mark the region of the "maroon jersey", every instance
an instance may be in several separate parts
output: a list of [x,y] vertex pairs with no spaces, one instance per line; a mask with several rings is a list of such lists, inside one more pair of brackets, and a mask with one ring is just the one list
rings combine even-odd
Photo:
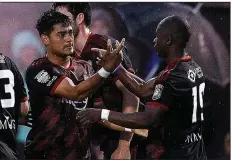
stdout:
[[160,104],[155,104],[167,111],[165,114],[163,122],[164,129],[163,130],[164,149],[165,149],[164,153],[160,158],[187,159],[207,159],[206,156],[203,138],[202,135],[202,123],[204,120],[203,108],[204,104],[204,99],[203,101],[204,94],[205,82],[203,73],[200,66],[193,61],[190,57],[186,57],[172,62],[167,65],[166,69],[162,70],[156,78],[156,83],[154,86],[154,93],[151,98],[154,102],[154,103],[158,102]]
[[[121,112],[122,110],[122,99],[123,97],[121,91],[116,87],[115,82],[118,79],[115,79],[113,75],[111,75],[105,80],[103,85],[100,88],[94,96],[95,98],[95,102],[103,101],[105,105],[108,109]],[[99,53],[91,51],[91,48],[97,48],[106,49],[108,39],[112,39],[111,40],[113,47],[116,43],[116,40],[110,37],[96,34],[91,34],[88,38],[86,43],[79,58],[88,61],[93,66],[95,73],[99,70],[101,66],[96,65],[98,54]],[[93,139],[97,139],[101,136],[107,135],[107,139],[102,143],[101,147],[105,152],[105,157],[108,159],[114,150],[116,149],[118,140],[121,132],[110,130],[100,125],[94,125],[91,132],[92,136]],[[127,54],[127,50],[125,46],[123,49],[123,60],[122,65],[129,71],[133,73],[134,73],[131,62]],[[111,141],[113,140],[114,140],[112,144],[107,143]],[[106,152],[110,152],[107,154],[106,156]],[[110,150],[111,151],[106,151],[106,150]]]
[[71,79],[75,85],[86,79],[88,77],[92,75],[92,68],[88,63],[81,61],[71,60],[71,64],[69,68],[65,69],[49,61],[47,57],[36,59],[28,68],[26,74],[26,81],[28,86],[33,120],[32,128],[27,138],[27,142],[25,154],[26,158],[44,158],[67,159],[80,159],[89,156],[88,148],[89,144],[88,133],[88,128],[81,128],[76,122],[75,117],[77,112],[85,108],[88,102],[88,98],[82,101],[74,101],[54,95],[54,91],[64,78],[67,77]]
[[16,145],[16,133],[20,111],[20,103],[28,99],[27,98],[26,90],[24,87],[24,82],[19,70],[18,69],[14,62],[10,60],[11,59],[5,56],[0,53],[0,140],[1,146],[0,153],[0,157],[4,159],[1,155],[5,155],[9,156],[8,152],[9,153],[11,152],[16,156],[17,156]]

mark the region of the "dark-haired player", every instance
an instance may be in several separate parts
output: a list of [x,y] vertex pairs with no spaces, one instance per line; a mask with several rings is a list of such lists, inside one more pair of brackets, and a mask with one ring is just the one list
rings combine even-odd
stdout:
[[78,61],[72,58],[73,52],[74,36],[73,34],[72,23],[67,16],[54,10],[50,10],[43,13],[41,17],[38,19],[36,27],[40,35],[42,41],[46,47],[47,53],[45,57],[35,60],[28,68],[26,74],[26,81],[28,86],[33,120],[32,128],[28,134],[25,151],[25,157],[28,159],[76,159],[89,158],[89,149],[88,126],[81,127],[76,123],[75,118],[76,113],[86,107],[88,102],[88,96],[98,88],[109,75],[121,62],[122,56],[119,52],[122,48],[124,42],[122,41],[121,46],[113,50],[110,48],[107,49],[112,53],[106,55],[104,65],[96,74],[92,75],[92,68],[86,61]]

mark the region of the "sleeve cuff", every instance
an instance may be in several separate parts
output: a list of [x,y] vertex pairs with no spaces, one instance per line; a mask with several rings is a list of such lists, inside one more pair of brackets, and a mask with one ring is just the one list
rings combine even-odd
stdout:
[[54,84],[50,92],[50,95],[53,95],[55,91],[58,86],[62,81],[65,77],[66,79],[66,76],[61,76]]

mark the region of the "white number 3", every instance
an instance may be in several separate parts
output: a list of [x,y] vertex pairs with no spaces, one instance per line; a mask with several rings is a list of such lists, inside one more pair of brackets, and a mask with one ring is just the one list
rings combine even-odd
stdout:
[[10,98],[8,99],[1,99],[1,102],[0,100],[2,108],[9,108],[14,107],[15,103],[15,99],[14,84],[14,77],[13,73],[9,70],[0,70],[0,80],[3,79],[9,79],[9,83],[8,84],[4,84],[5,93],[4,93],[1,95],[9,93],[10,94]]
[[[192,123],[198,122],[197,121],[197,111],[198,105],[197,101],[198,103],[197,90],[197,86],[196,86],[192,88],[193,102],[193,108]],[[199,86],[199,103],[201,108],[203,109],[203,96],[205,87],[205,83],[201,83]],[[204,119],[203,114],[203,110],[201,110],[201,121],[205,120]]]

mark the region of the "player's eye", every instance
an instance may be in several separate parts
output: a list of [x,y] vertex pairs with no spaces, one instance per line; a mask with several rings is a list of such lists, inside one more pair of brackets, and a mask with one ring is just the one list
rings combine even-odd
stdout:
[[69,33],[70,36],[73,36],[74,34],[72,30],[70,30]]

